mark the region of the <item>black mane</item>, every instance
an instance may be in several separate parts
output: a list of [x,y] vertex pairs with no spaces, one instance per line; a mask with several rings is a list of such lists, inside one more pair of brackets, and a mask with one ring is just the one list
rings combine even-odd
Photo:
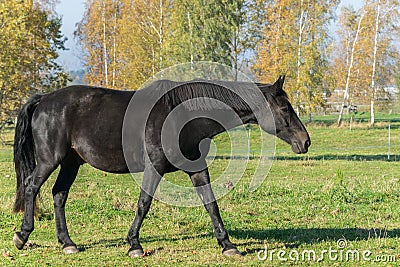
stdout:
[[[256,84],[248,82],[208,81],[210,80],[193,80],[185,82],[179,82],[168,80],[158,80],[143,89],[150,96],[173,108],[181,104],[187,109],[191,111],[196,110],[205,110],[226,109],[226,106],[219,104],[214,101],[209,101],[207,98],[215,99],[220,101],[235,110],[253,110],[261,105],[265,105],[266,100],[260,97],[261,88],[267,88],[272,86],[268,84]],[[195,101],[186,101],[191,99],[198,99]]]

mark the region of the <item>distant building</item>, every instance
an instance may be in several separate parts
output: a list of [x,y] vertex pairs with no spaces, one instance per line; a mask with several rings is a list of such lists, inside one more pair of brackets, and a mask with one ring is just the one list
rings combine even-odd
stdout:
[[[378,110],[390,110],[394,107],[399,106],[399,89],[394,86],[387,86],[377,92],[376,99],[375,103]],[[368,92],[358,92],[358,95],[354,96],[350,90],[350,103],[345,103],[345,113],[356,112],[360,112],[369,111],[370,107]],[[326,113],[335,113],[339,112],[341,107],[344,96],[344,89],[334,89],[330,95],[326,97]]]

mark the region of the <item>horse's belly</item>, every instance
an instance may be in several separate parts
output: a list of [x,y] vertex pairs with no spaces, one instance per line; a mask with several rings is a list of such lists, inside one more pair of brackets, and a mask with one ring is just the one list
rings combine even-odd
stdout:
[[[144,170],[144,166],[140,159],[134,162],[131,160],[125,160],[123,153],[118,153],[115,151],[103,151],[89,150],[89,152],[85,149],[74,148],[76,151],[85,162],[94,167],[103,171],[114,173],[129,173],[140,172]],[[127,163],[127,162],[129,162],[129,167]]]
[[[92,138],[81,138],[72,142],[72,146],[84,161],[95,168],[108,172],[119,173],[130,173],[143,171],[144,167],[144,163],[142,154],[140,154],[140,148],[136,146],[136,149],[124,149],[122,146],[121,141],[117,140],[110,140],[110,138],[104,140],[100,140],[96,138]],[[130,153],[125,151],[134,151]]]

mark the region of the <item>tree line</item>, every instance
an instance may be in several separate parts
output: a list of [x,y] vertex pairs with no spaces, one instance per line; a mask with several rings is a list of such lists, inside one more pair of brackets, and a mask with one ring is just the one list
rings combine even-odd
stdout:
[[136,89],[145,81],[160,70],[176,64],[199,61],[211,61],[233,66],[238,69],[242,68],[246,53],[253,53],[256,45],[256,40],[261,33],[259,25],[260,21],[259,5],[250,1],[234,0],[198,0],[194,1],[184,0],[89,0],[87,4],[86,12],[78,26],[76,34],[84,50],[88,69],[87,78],[88,83],[111,87]]
[[[88,84],[121,89],[137,89],[148,79],[161,70],[175,64],[199,61],[212,61],[230,66],[235,70],[253,73],[256,81],[270,82],[282,74],[286,74],[287,80],[285,88],[298,114],[307,114],[311,121],[313,113],[329,111],[330,106],[339,112],[338,124],[346,107],[356,104],[369,105],[372,125],[377,104],[387,99],[385,89],[388,85],[395,85],[399,80],[399,52],[397,48],[399,33],[399,0],[365,0],[361,8],[343,7],[338,11],[340,0],[274,0],[92,0],[87,0],[84,16],[77,26],[75,35],[84,52],[84,59],[86,63],[86,80]],[[59,65],[53,60],[57,57],[57,49],[64,49],[64,40],[60,32],[61,21],[52,8],[57,0],[25,1],[8,1],[0,4],[0,34],[8,39],[0,39],[0,85],[1,91],[0,100],[2,111],[6,105],[16,107],[24,97],[36,90],[45,90],[66,84],[67,77]]]

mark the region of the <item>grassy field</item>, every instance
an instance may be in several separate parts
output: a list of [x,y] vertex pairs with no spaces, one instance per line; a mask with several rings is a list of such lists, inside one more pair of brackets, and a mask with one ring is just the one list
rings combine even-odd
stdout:
[[[218,201],[221,213],[232,240],[245,255],[240,258],[227,258],[222,255],[213,233],[210,219],[203,207],[187,208],[174,207],[155,201],[144,223],[141,233],[142,245],[149,255],[142,258],[132,259],[127,256],[128,245],[124,240],[134,216],[139,189],[131,176],[109,174],[96,170],[89,166],[82,167],[72,188],[66,210],[70,234],[82,252],[74,255],[64,255],[56,239],[51,193],[51,188],[55,180],[55,173],[42,188],[42,212],[35,222],[35,230],[31,235],[27,250],[17,251],[12,242],[13,233],[19,228],[22,216],[11,212],[15,190],[15,175],[13,170],[11,146],[12,130],[1,136],[4,142],[0,149],[0,266],[133,266],[138,265],[157,266],[186,265],[291,266],[295,265],[342,266],[395,266],[400,264],[400,115],[391,115],[391,158],[387,159],[388,120],[379,119],[375,128],[369,128],[360,115],[355,117],[351,126],[346,122],[341,128],[333,127],[334,117],[318,117],[313,124],[307,126],[312,140],[312,145],[307,155],[292,154],[288,145],[278,141],[275,161],[264,183],[254,193],[248,190],[249,180],[256,167],[256,161],[251,159],[243,178],[228,195]],[[227,160],[222,157],[215,160],[210,171],[215,177],[222,172]],[[167,178],[187,184],[189,180],[183,173],[175,173]],[[222,135],[215,142],[224,143],[227,137]],[[252,140],[252,149],[258,145]]]

